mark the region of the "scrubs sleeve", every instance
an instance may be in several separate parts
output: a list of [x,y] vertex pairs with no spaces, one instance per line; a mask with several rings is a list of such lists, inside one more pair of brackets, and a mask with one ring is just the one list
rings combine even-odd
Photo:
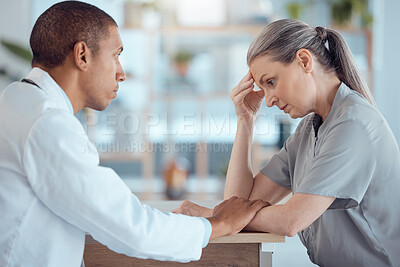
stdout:
[[367,190],[373,176],[376,166],[376,152],[372,150],[371,141],[368,132],[358,121],[347,120],[333,125],[325,139],[316,144],[321,146],[319,153],[314,157],[314,162],[310,170],[301,181],[295,193],[306,193],[327,196],[336,198],[329,209],[346,209],[358,206],[362,200]]
[[113,250],[133,257],[185,262],[200,259],[205,236],[205,227],[203,221],[199,218],[170,213],[164,213],[141,203],[120,178],[112,169],[99,166],[99,158],[96,148],[90,142],[81,124],[76,118],[65,112],[55,111],[46,114],[37,120],[32,128],[26,141],[24,147],[23,163],[29,183],[37,196],[52,212],[83,231],[90,233],[96,240]]
[[292,188],[291,184],[290,173],[290,164],[289,155],[293,145],[295,141],[295,135],[291,135],[286,141],[283,146],[281,150],[277,153],[261,168],[260,172],[267,177],[277,184],[286,188],[290,189]]

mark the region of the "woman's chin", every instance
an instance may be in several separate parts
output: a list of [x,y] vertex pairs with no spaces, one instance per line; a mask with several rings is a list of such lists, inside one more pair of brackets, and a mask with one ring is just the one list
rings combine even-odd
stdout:
[[293,119],[297,119],[299,117],[298,114],[293,114],[295,113],[288,112],[288,115]]
[[305,115],[297,114],[293,114],[289,112],[289,116],[293,119],[303,118]]

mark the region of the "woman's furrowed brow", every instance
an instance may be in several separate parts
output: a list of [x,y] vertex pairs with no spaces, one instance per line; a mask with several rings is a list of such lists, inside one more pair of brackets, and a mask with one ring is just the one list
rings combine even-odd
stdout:
[[258,80],[258,84],[262,84],[262,81],[264,77],[268,75],[269,74],[265,74],[261,75],[261,76]]

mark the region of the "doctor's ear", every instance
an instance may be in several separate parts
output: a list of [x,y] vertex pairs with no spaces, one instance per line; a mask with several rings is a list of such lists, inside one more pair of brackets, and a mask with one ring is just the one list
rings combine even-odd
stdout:
[[309,50],[302,48],[303,49],[299,49],[296,53],[296,59],[299,63],[306,73],[311,73],[313,69],[313,59],[312,55]]
[[88,47],[85,42],[81,41],[79,42],[77,42],[74,46],[73,54],[74,58],[74,62],[76,66],[80,69],[84,71],[88,70],[87,69],[88,60],[90,56],[90,51]]

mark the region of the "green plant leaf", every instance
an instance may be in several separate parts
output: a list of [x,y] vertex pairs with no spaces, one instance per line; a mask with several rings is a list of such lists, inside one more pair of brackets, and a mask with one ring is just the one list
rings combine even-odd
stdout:
[[32,62],[32,59],[33,57],[29,49],[26,48],[20,45],[9,41],[3,40],[0,41],[1,45],[7,49],[10,52],[16,56],[30,63]]
[[177,63],[185,63],[190,62],[193,57],[193,54],[190,53],[185,51],[179,51],[181,52],[177,52],[174,56],[174,61]]
[[286,10],[291,18],[295,19],[299,19],[300,17],[300,15],[304,6],[302,4],[294,2],[291,2],[286,5]]
[[373,16],[368,10],[368,0],[330,0],[331,8],[331,14],[333,22],[339,26],[346,26],[351,23],[352,16],[355,14],[359,14],[361,18],[361,26],[364,28],[371,27],[373,20]]

